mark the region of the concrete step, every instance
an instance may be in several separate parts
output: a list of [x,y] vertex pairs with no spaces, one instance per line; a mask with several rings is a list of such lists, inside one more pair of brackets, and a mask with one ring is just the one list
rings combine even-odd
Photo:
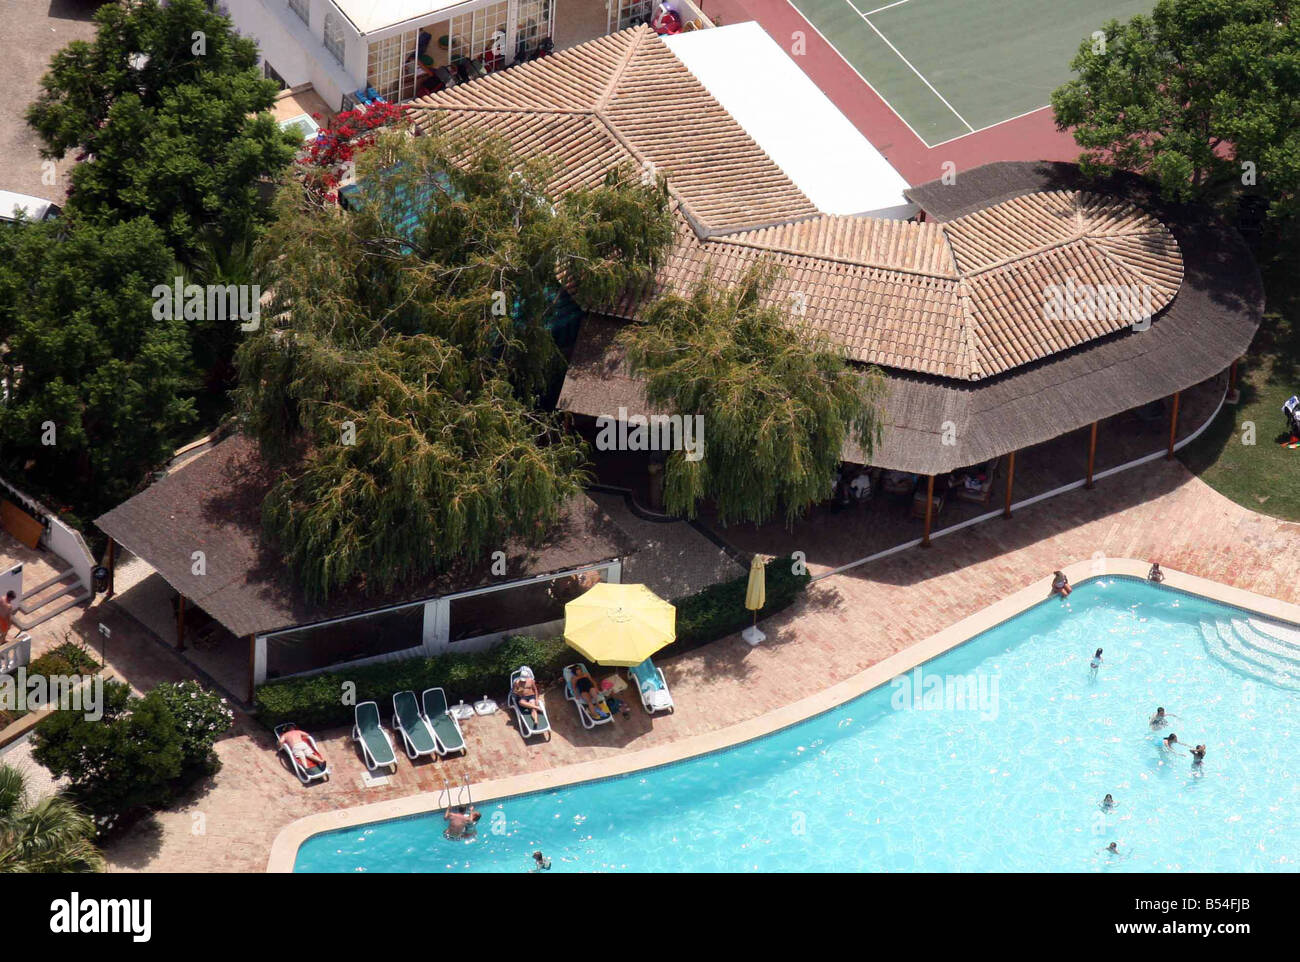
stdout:
[[72,607],[88,602],[92,596],[88,589],[78,584],[71,593],[61,594],[60,598],[52,599],[27,617],[16,613],[13,622],[14,626],[24,631],[28,631],[46,622]]
[[36,612],[45,605],[75,590],[79,585],[79,580],[74,572],[69,569],[30,590],[24,590],[22,600],[17,609],[20,613],[31,614]]

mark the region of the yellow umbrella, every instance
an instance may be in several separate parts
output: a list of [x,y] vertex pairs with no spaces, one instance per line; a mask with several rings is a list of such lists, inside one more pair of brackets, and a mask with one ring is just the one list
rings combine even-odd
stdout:
[[631,667],[639,664],[675,639],[675,607],[657,596],[644,585],[601,583],[565,605],[565,641],[587,659],[603,665]]
[[755,554],[751,561],[745,601],[745,607],[754,612],[754,624],[741,634],[752,646],[764,641],[765,635],[756,628],[757,613],[765,604],[765,563],[760,555]]

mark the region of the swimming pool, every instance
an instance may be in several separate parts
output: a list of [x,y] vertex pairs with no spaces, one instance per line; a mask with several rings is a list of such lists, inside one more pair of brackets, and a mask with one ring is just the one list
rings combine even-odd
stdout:
[[[294,871],[519,872],[529,870],[533,850],[543,850],[555,871],[1294,871],[1300,868],[1300,745],[1300,632],[1202,598],[1122,576],[1082,582],[1066,602],[1050,599],[880,688],[796,726],[718,753],[631,775],[488,803],[475,840],[447,841],[440,812],[314,835],[299,848]],[[1163,753],[1159,739],[1171,729],[1186,743],[1205,742],[1210,750],[1198,771],[1187,755]],[[1157,705],[1176,716],[1165,732],[1152,733],[1146,721]],[[1105,651],[1095,680],[1088,663],[1097,646]],[[1102,812],[1099,802],[1109,792],[1119,804]],[[1118,842],[1119,856],[1104,852],[1109,842]]]

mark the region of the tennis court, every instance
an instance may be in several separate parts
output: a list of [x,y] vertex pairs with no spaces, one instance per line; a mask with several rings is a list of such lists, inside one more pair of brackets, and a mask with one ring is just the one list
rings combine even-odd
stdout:
[[1069,66],[1081,42],[1111,18],[1123,20],[1153,10],[1152,0],[943,0],[788,0],[793,6],[930,148],[1047,106],[1052,90],[1072,76]]

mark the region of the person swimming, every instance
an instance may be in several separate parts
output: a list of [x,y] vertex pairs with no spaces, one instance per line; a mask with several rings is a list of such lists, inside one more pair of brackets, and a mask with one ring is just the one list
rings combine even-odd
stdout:
[[1116,803],[1111,793],[1107,793],[1101,803],[1100,808],[1104,811],[1109,811],[1115,809]]
[[1118,856],[1120,854],[1118,848],[1117,842],[1113,841],[1104,849],[1105,853]]
[[1179,717],[1168,713],[1163,707],[1158,707],[1154,715],[1149,718],[1149,727],[1154,730],[1162,728],[1167,724],[1169,719]]
[[533,853],[532,857],[534,861],[534,867],[533,871],[546,871],[551,869],[551,860],[544,856],[542,852],[539,850]]
[[1090,662],[1091,675],[1095,678],[1102,663],[1103,648],[1098,648]]
[[1198,767],[1202,765],[1207,749],[1206,745],[1199,744],[1190,750],[1190,754],[1193,760],[1192,765]]
[[1176,734],[1171,732],[1169,735],[1162,739],[1162,746],[1165,751],[1171,752],[1175,752],[1178,745],[1178,740]]

